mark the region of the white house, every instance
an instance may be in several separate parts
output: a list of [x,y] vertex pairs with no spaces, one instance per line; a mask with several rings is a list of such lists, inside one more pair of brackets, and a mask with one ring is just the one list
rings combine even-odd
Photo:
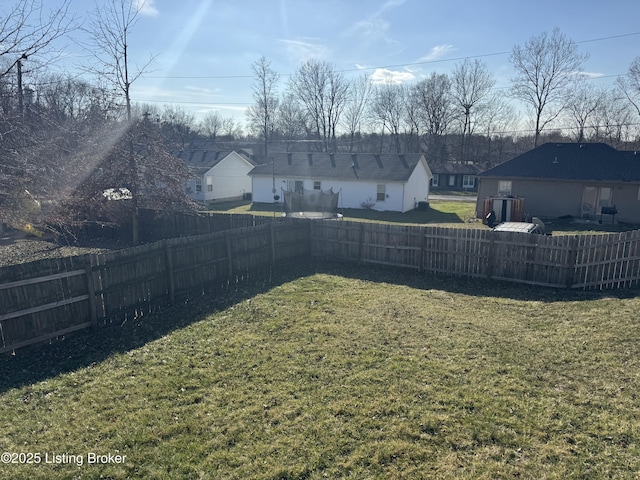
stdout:
[[376,210],[404,212],[417,208],[418,202],[427,201],[432,174],[423,154],[378,154],[320,153],[270,153],[263,163],[256,166],[249,174],[252,180],[252,197],[254,202],[274,203],[274,196],[282,197],[282,192],[289,190],[316,190],[340,192],[339,206],[346,208],[371,208]]
[[255,163],[248,155],[241,151],[226,151],[198,149],[179,153],[178,157],[183,159],[187,164],[192,175],[186,186],[186,191],[189,197],[200,202],[207,202],[217,200],[227,200],[245,198],[252,192],[252,183],[248,173],[254,168]]

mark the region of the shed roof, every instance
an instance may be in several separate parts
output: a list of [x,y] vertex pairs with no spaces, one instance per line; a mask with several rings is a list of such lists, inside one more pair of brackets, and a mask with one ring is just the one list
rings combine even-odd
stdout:
[[547,143],[481,173],[479,177],[524,178],[567,180],[631,182],[640,182],[640,156],[637,152],[617,150],[603,143]]
[[379,154],[359,153],[355,154],[343,153],[332,154],[328,153],[315,152],[313,153],[277,153],[269,154],[265,162],[256,166],[248,175],[255,176],[270,176],[308,178],[321,178],[341,180],[404,182],[408,180],[423,156],[422,154]]

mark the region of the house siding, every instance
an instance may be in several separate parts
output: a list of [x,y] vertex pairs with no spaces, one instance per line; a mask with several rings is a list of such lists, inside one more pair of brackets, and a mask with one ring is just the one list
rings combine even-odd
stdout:
[[428,200],[430,185],[432,175],[427,164],[424,160],[420,160],[405,186],[403,200],[402,213],[413,209],[417,207],[418,202],[424,201]]
[[[205,199],[209,201],[213,200],[242,198],[244,194],[252,192],[252,184],[251,179],[247,174],[254,168],[251,164],[235,152],[233,152],[226,157],[214,167],[206,173],[203,179],[203,191],[205,195]],[[213,178],[213,191],[207,193],[206,180],[207,175]]]
[[[362,203],[373,202],[372,209],[380,211],[403,211],[404,197],[403,183],[393,182],[349,182],[323,178],[307,179],[292,177],[275,177],[276,194],[282,198],[282,192],[287,189],[288,181],[293,180],[302,181],[305,189],[312,190],[314,185],[314,181],[321,181],[321,190],[326,191],[332,188],[334,192],[340,191],[339,207],[362,209]],[[253,192],[253,201],[259,203],[273,203],[273,179],[269,177],[254,176],[252,188]],[[378,184],[386,184],[386,197],[384,201],[376,201]]]
[[[567,215],[578,217],[582,214],[581,210],[583,190],[585,186],[612,187],[612,202],[620,212],[615,216],[617,220],[633,223],[640,223],[640,202],[638,198],[640,184],[607,182],[530,180],[516,179],[512,180],[512,187],[511,196],[524,197],[524,208],[525,214],[542,217],[559,217]],[[499,178],[480,178],[476,211],[478,217],[482,216],[484,198],[497,195]],[[599,218],[600,211],[593,212],[594,218]]]

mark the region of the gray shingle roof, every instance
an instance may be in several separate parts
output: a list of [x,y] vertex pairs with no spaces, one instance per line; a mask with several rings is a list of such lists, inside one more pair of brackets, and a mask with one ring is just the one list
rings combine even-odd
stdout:
[[274,174],[280,177],[290,177],[347,180],[376,181],[403,182],[407,181],[422,157],[422,154],[359,154],[338,153],[334,154],[314,152],[315,153],[277,153],[269,154],[265,161],[254,168],[248,175],[255,176],[270,176]]
[[430,168],[433,174],[452,174],[473,175],[477,175],[482,171],[482,167],[476,164],[468,164],[449,162],[439,162],[430,165]]
[[617,150],[603,143],[589,143],[585,144],[569,143],[547,143],[486,171],[478,176],[483,177],[518,178],[528,178],[566,180],[599,181],[634,182],[640,182],[640,155],[635,152]]
[[[230,154],[234,152],[234,150],[222,151],[218,150],[196,149],[184,151],[179,151],[175,153],[176,156],[184,160],[192,172],[196,172],[201,174],[205,173],[219,163]],[[237,153],[248,162],[255,165],[255,162],[246,155],[243,155],[242,152],[235,152]]]

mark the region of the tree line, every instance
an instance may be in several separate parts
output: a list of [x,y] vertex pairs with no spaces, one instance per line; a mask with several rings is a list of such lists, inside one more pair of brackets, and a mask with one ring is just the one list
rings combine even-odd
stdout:
[[[531,38],[523,45],[516,45],[508,56],[515,72],[509,88],[495,89],[496,78],[481,59],[466,59],[456,64],[450,73],[434,73],[414,83],[375,83],[365,74],[355,79],[347,79],[344,74],[326,61],[310,60],[302,64],[281,90],[279,74],[273,70],[268,59],[262,57],[253,64],[253,103],[247,112],[248,133],[261,142],[265,153],[270,148],[293,148],[297,141],[309,148],[326,151],[426,152],[431,160],[494,164],[504,160],[504,150],[529,149],[546,140],[605,142],[617,147],[638,141],[640,106],[640,56],[633,61],[626,76],[620,77],[612,87],[597,87],[581,69],[589,55],[579,52],[576,43],[556,29]],[[524,107],[524,113],[514,107],[516,100]]]
[[[300,65],[285,83],[264,56],[253,63],[252,105],[246,111],[246,124],[212,111],[199,120],[181,107],[169,104],[160,107],[136,102],[131,95],[131,86],[147,72],[153,56],[141,68],[131,68],[129,39],[138,19],[138,10],[131,0],[105,0],[82,23],[70,13],[68,0],[50,9],[39,0],[16,0],[15,4],[0,11],[0,222],[19,226],[34,225],[74,237],[72,229],[88,223],[132,224],[132,238],[136,241],[137,212],[141,207],[169,211],[195,208],[183,191],[189,171],[173,153],[186,149],[196,140],[211,142],[255,142],[257,152],[266,155],[271,151],[426,152],[430,162],[451,161],[497,164],[544,141],[603,141],[618,147],[637,145],[640,108],[640,56],[633,61],[628,72],[611,87],[596,87],[579,73],[586,58],[559,30],[533,37],[522,46],[515,46],[509,57],[516,73],[509,89],[496,89],[496,78],[479,58],[458,62],[449,73],[434,73],[414,83],[375,83],[368,74],[349,79],[331,63],[312,59]],[[88,58],[82,75],[54,74],[51,68],[64,52],[58,47],[60,39],[73,37],[78,30],[84,30]],[[526,106],[526,117],[514,108],[513,99]]]

